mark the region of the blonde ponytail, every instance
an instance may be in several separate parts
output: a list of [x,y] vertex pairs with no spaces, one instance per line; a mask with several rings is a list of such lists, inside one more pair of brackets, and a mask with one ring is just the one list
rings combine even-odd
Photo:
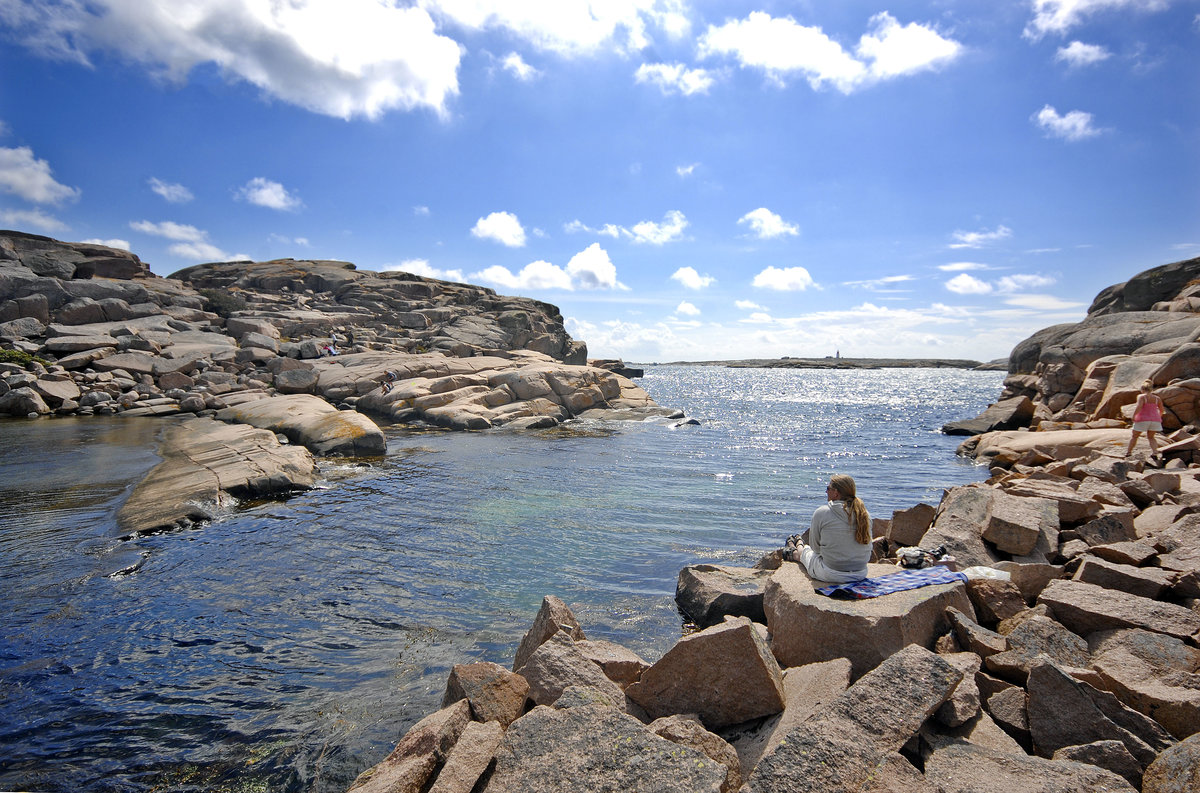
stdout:
[[863,502],[856,494],[856,486],[853,478],[845,474],[836,474],[831,477],[830,482],[832,486],[841,496],[847,512],[851,517],[855,525],[855,541],[861,544],[869,544],[872,539],[871,535],[870,516]]

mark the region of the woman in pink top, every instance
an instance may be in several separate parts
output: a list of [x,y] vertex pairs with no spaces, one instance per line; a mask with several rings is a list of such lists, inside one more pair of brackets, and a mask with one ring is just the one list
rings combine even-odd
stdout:
[[1155,434],[1162,431],[1163,404],[1161,398],[1152,393],[1153,386],[1150,380],[1145,380],[1141,386],[1134,409],[1132,428],[1132,435],[1125,454],[1126,458],[1131,454],[1140,434],[1146,432],[1152,456],[1158,456],[1158,450]]

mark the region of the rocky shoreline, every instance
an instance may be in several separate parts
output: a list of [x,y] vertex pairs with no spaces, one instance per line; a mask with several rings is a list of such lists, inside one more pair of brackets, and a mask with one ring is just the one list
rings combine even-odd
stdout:
[[[1188,793],[1200,789],[1200,471],[1196,406],[1172,393],[1172,436],[1161,457],[1147,458],[1144,438],[1131,460],[1122,456],[1130,433],[1119,415],[1146,374],[1159,386],[1189,393],[1197,378],[1191,280],[1200,278],[1200,259],[1151,270],[1101,294],[1097,307],[1129,306],[1136,315],[1045,330],[1014,350],[1004,398],[962,432],[975,433],[959,450],[991,464],[988,481],[947,490],[938,505],[920,504],[874,521],[873,581],[905,572],[898,562],[916,547],[954,579],[862,600],[827,597],[799,566],[769,551],[753,569],[700,564],[681,570],[675,601],[697,627],[652,664],[611,642],[590,640],[565,603],[547,595],[509,669],[489,661],[455,666],[447,682],[443,709],[416,723],[386,759],[360,776],[350,790],[478,793],[564,791],[829,791],[938,793],[992,791]],[[1117,345],[1112,336],[1124,324],[1134,337]]]
[[[121,530],[130,535],[206,520],[233,498],[273,496],[313,486],[317,456],[379,456],[386,452],[386,437],[377,422],[416,422],[457,430],[547,428],[575,418],[679,420],[683,414],[659,406],[625,375],[621,361],[588,362],[586,344],[569,338],[557,307],[536,300],[501,296],[489,289],[394,272],[363,271],[348,262],[287,260],[203,264],[160,278],[131,252],[85,243],[71,243],[14,231],[0,231],[0,416],[81,416],[160,417],[187,424],[166,434],[160,453],[165,462],[137,488],[118,518]],[[223,429],[228,422],[258,428],[259,433]]]
[[[957,430],[972,435],[959,449],[991,465],[988,481],[947,490],[938,505],[918,504],[875,522],[873,580],[900,575],[905,549],[920,548],[964,577],[862,600],[829,597],[796,565],[769,551],[753,569],[699,564],[681,571],[675,601],[697,627],[652,664],[614,643],[589,639],[565,603],[548,594],[508,668],[486,661],[452,668],[442,709],[417,723],[384,760],[358,777],[353,791],[564,791],[1133,791],[1168,793],[1200,789],[1200,461],[1200,258],[1156,268],[1101,293],[1084,322],[1043,330],[1014,349],[1001,401]],[[348,263],[286,261],[201,265],[162,280],[126,251],[0,231],[0,413],[166,417],[160,464],[132,494],[120,513],[121,530],[136,534],[206,520],[229,499],[311,487],[318,455],[381,455],[387,440],[371,416],[462,429],[543,427],[576,417],[672,417],[610,363],[586,366],[586,348],[566,335],[554,306],[404,274],[360,272]],[[1170,409],[1162,458],[1121,457],[1129,435],[1125,419],[1138,383],[1149,377]]]

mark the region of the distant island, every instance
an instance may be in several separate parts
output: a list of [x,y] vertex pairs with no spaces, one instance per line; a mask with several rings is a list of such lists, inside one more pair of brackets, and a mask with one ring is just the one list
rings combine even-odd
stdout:
[[1007,371],[1008,359],[1000,359],[985,363],[976,360],[927,358],[912,359],[906,358],[851,358],[832,356],[817,358],[808,358],[784,356],[780,358],[706,361],[680,361],[657,364],[632,363],[628,365],[641,367],[667,365],[706,366],[718,366],[730,368],[780,368],[803,369],[871,369],[894,368],[947,368]]

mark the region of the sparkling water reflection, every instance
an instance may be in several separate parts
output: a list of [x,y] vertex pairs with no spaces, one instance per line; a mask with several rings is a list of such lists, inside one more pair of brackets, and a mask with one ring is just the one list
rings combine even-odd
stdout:
[[936,431],[947,420],[973,415],[998,393],[1002,374],[945,370],[825,371],[650,367],[642,384],[660,403],[684,408],[701,426],[578,423],[541,433],[446,433],[392,429],[387,459],[373,467],[327,463],[323,488],[284,501],[249,506],[215,525],[124,542],[115,539],[113,516],[128,489],[153,463],[154,421],[72,420],[0,422],[0,588],[5,608],[0,655],[0,788],[48,790],[343,790],[358,772],[382,758],[410,723],[439,705],[449,666],[473,659],[508,663],[543,594],[552,593],[571,603],[590,637],[617,640],[653,661],[676,640],[682,623],[672,600],[678,569],[700,561],[748,565],[803,524],[823,497],[824,479],[835,470],[854,474],[867,505],[879,517],[921,501],[936,502],[943,487],[979,480],[986,472],[952,455],[957,441]]

